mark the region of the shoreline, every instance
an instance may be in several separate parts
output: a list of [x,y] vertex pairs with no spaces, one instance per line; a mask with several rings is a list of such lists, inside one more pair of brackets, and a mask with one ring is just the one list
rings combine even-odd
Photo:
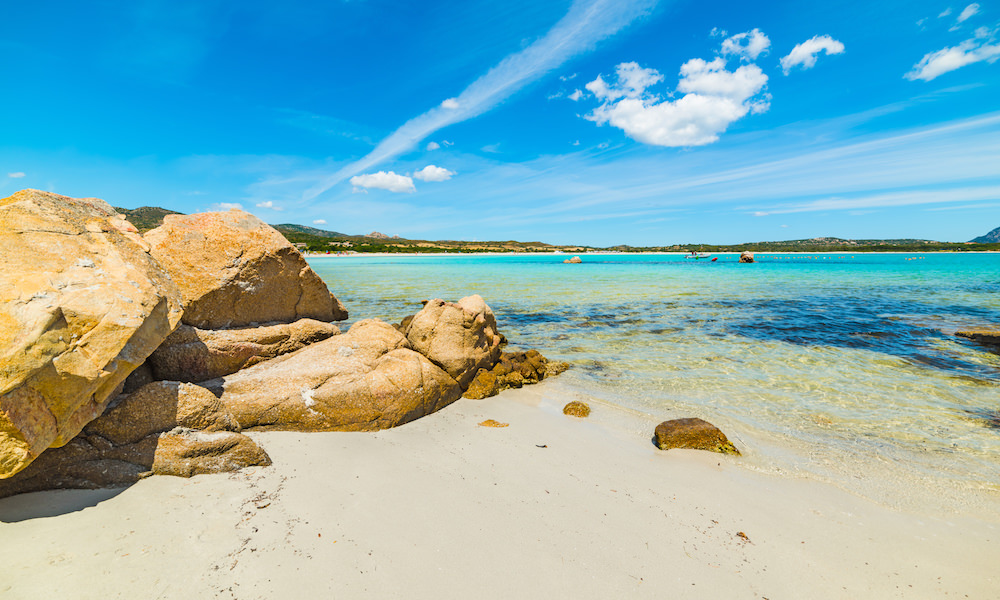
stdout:
[[[508,256],[554,256],[558,257],[587,256],[628,256],[633,255],[648,256],[686,256],[689,252],[589,252],[577,253],[565,252],[561,253],[547,252],[472,252],[464,253],[460,252],[448,253],[380,253],[376,252],[336,254],[301,252],[305,258],[345,258],[368,257],[464,257],[487,256],[491,257]],[[876,252],[840,251],[807,252],[787,251],[765,252],[761,251],[753,252],[754,256],[763,255],[857,255],[866,256],[895,254],[900,255],[931,254],[956,255],[979,254],[1000,254],[1000,250],[984,250],[980,251],[883,251]],[[739,256],[741,252],[710,252],[711,255]]]
[[[572,398],[545,382],[484,400],[462,399],[438,412],[397,428],[369,433],[248,432],[273,456],[274,466],[188,479],[153,477],[121,490],[39,492],[0,500],[0,561],[6,566],[0,596],[20,599],[54,594],[76,597],[271,598],[295,588],[297,596],[335,592],[381,598],[500,597],[660,597],[795,598],[808,588],[810,598],[935,598],[948,594],[987,597],[1000,585],[994,566],[1000,557],[1000,519],[949,515],[941,517],[890,509],[819,481],[758,473],[741,465],[741,459],[701,451],[661,451],[598,420],[569,418],[552,410]],[[488,417],[510,425],[501,429],[477,426]]]

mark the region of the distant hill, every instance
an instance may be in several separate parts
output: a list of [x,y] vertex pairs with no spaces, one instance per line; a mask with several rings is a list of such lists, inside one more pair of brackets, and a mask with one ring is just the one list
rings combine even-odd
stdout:
[[290,235],[304,235],[322,238],[336,238],[353,237],[349,235],[333,231],[324,230],[307,226],[295,224],[280,224],[271,226],[287,237]]
[[113,207],[117,212],[121,214],[138,229],[140,233],[144,233],[161,225],[165,215],[174,214],[184,214],[159,207],[147,207],[133,209],[129,209],[118,207]]
[[1000,227],[995,229],[984,235],[971,240],[972,243],[1000,243]]

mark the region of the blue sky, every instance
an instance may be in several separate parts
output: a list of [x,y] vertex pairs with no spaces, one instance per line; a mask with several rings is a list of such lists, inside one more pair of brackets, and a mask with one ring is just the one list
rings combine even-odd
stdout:
[[825,236],[966,241],[1000,225],[1000,2],[716,2],[636,0],[403,2],[399,1],[288,2],[153,0],[69,2],[38,1],[6,4],[0,14],[0,60],[6,85],[0,100],[0,195],[28,187],[103,199],[119,206],[157,205],[188,213],[239,206],[272,223],[294,222],[350,233],[382,232],[411,238],[540,240],[555,243],[658,245],[689,242],[730,243]]

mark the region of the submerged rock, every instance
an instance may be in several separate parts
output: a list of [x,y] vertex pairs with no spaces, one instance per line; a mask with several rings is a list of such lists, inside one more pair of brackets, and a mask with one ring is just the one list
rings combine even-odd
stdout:
[[971,339],[981,343],[995,345],[1000,345],[1000,330],[992,330],[981,329],[977,330],[971,330],[957,331],[955,335]]
[[205,330],[186,325],[179,326],[150,357],[148,362],[157,379],[193,382],[208,380],[232,374],[241,369],[296,350],[339,333],[339,329],[333,324],[309,319],[300,319],[292,323],[259,327],[217,330]]
[[0,480],[25,468],[48,448],[66,444],[101,413],[127,377],[170,334],[182,317],[180,292],[160,265],[145,250],[134,228],[102,200],[72,198],[35,190],[24,190],[0,201],[0,334]]
[[739,451],[717,427],[699,418],[684,418],[662,422],[655,428],[655,442],[659,449],[666,450],[673,448],[683,448],[705,450],[727,454],[740,455]]
[[301,255],[279,232],[248,212],[233,210],[189,215],[165,215],[163,225],[146,233],[144,237],[151,247],[151,253],[164,267],[182,291],[184,306],[184,323],[204,329],[218,329],[270,322],[289,322],[303,318],[330,321],[347,319],[347,312]]
[[189,477],[196,474],[226,472],[249,466],[265,466],[270,464],[269,456],[252,440],[241,434],[238,422],[214,395],[204,388],[186,383],[161,381],[149,384],[122,398],[102,415],[87,425],[80,434],[63,447],[49,449],[23,471],[8,479],[0,481],[0,497],[38,490],[68,488],[94,488],[127,485],[149,475],[159,474]]

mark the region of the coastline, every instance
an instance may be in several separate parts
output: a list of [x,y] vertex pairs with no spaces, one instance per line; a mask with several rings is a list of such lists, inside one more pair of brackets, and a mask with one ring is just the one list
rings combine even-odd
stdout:
[[[633,255],[654,256],[658,255],[669,256],[686,256],[689,252],[588,252],[578,253],[566,252],[562,253],[544,252],[505,252],[433,253],[382,253],[376,252],[335,254],[302,252],[303,256],[309,259],[316,258],[394,257],[464,257],[487,256],[493,257],[510,256],[538,256],[571,257],[575,255],[586,256],[626,256]],[[757,256],[778,255],[859,255],[863,256],[896,255],[940,254],[949,255],[984,254],[1000,254],[1000,250],[962,251],[954,251],[943,250],[939,251],[889,251],[869,252],[847,251],[811,252],[778,251],[774,252],[753,252]],[[721,255],[739,257],[740,252],[711,252],[710,255]]]
[[[6,566],[0,592],[4,598],[69,597],[260,598],[335,592],[375,598],[504,597],[679,597],[788,598],[989,597],[1000,584],[994,568],[1000,557],[1000,517],[950,515],[943,517],[890,509],[817,481],[755,473],[732,457],[696,451],[662,451],[597,419],[577,420],[552,410],[571,399],[549,381],[484,400],[460,400],[441,411],[397,428],[371,433],[249,432],[272,455],[274,466],[189,479],[154,477],[120,490],[39,492],[0,500],[0,562]],[[510,424],[502,429],[477,426],[489,418]]]

